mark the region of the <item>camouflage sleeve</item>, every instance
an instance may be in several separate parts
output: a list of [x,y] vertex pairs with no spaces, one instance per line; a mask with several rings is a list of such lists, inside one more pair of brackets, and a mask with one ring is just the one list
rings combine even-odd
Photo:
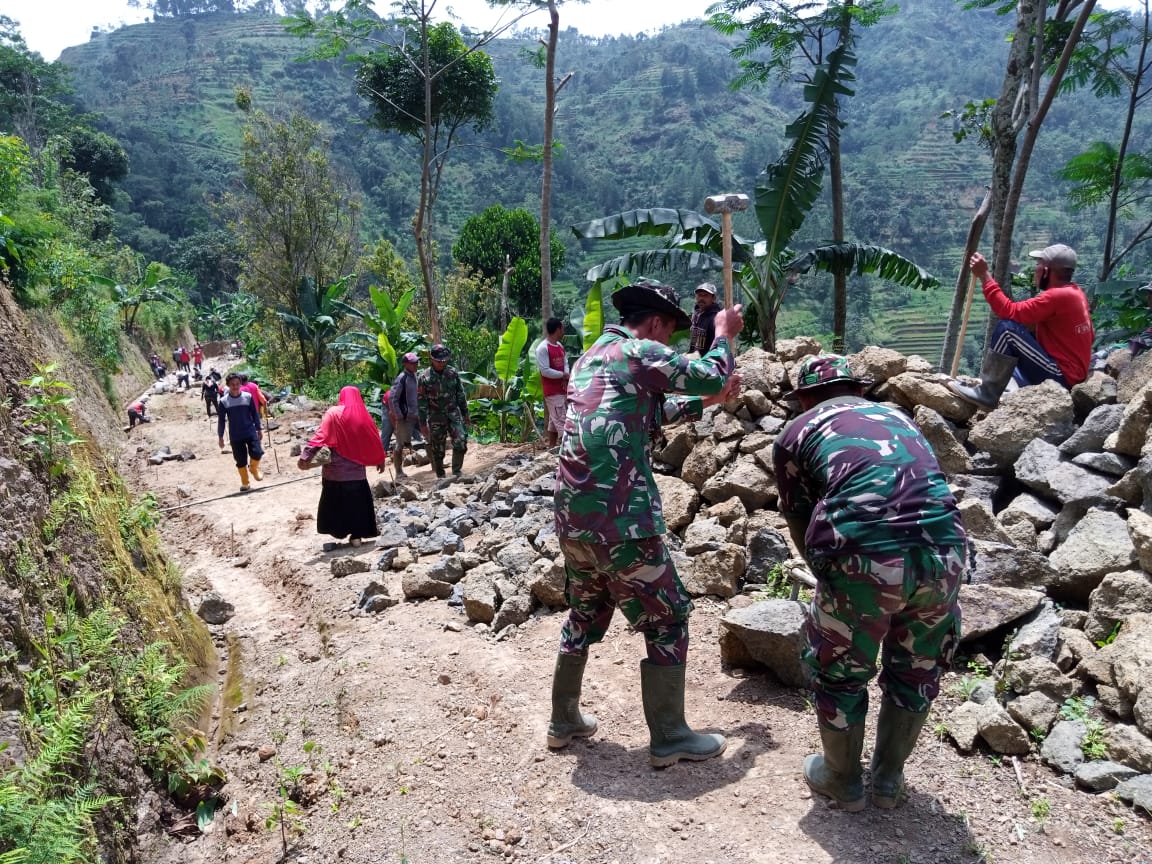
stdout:
[[419,423],[422,427],[427,425],[428,419],[428,402],[426,390],[426,381],[423,377],[419,377],[417,381],[417,397],[418,419]]
[[467,399],[462,382],[458,374],[454,378],[456,395],[456,400],[462,418],[470,418]]
[[778,442],[773,446],[773,466],[777,481],[779,497],[777,510],[787,517],[792,517],[809,520],[817,502],[804,480],[801,466],[795,461],[793,454]]
[[719,392],[734,367],[734,362],[728,339],[721,337],[716,339],[712,349],[701,358],[694,360],[688,359],[667,346],[651,340],[631,340],[625,344],[624,355],[634,369],[636,382],[643,388],[655,392],[677,391],[695,396],[711,395]]
[[700,420],[703,415],[703,403],[700,397],[692,396],[674,396],[666,399],[664,403],[664,423],[671,424],[684,420]]

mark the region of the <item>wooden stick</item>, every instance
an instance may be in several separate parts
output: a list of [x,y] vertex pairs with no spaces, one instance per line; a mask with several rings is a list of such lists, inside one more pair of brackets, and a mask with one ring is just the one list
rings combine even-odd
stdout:
[[970,274],[970,278],[961,326],[958,337],[956,349],[953,355],[950,374],[953,378],[957,375],[959,363],[961,358],[974,296],[976,291],[976,274]]
[[722,247],[725,300],[725,308],[733,308],[733,274],[732,251],[732,213],[726,210],[722,214]]

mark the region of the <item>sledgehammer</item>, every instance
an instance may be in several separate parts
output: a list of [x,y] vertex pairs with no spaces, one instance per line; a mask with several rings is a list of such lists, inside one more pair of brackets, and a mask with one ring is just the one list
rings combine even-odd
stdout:
[[707,214],[722,214],[722,245],[725,298],[725,307],[730,309],[733,305],[732,235],[732,213],[746,211],[749,205],[749,197],[744,194],[724,194],[711,196],[705,199],[704,209]]

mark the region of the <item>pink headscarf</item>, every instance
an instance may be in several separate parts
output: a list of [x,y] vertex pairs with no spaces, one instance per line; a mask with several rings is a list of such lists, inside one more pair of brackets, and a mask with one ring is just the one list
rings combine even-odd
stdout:
[[308,443],[310,447],[326,446],[348,459],[365,466],[377,466],[382,464],[386,459],[378,428],[365,406],[359,390],[353,386],[345,386],[340,392],[338,405],[331,408],[325,413],[318,431]]

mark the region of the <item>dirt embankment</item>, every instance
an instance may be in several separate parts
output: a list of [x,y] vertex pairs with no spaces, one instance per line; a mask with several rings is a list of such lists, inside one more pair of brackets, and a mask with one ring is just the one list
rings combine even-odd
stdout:
[[[1028,759],[1014,764],[980,755],[964,758],[932,735],[934,716],[907,767],[911,799],[899,810],[840,813],[809,793],[800,773],[803,756],[818,746],[815,719],[803,695],[757,675],[721,669],[717,641],[722,604],[701,600],[692,619],[688,715],[694,725],[730,736],[724,758],[655,772],[647,766],[647,735],[640,704],[638,665],[643,641],[618,619],[589,662],[583,702],[601,721],[597,736],[555,753],[545,747],[551,673],[563,615],[541,613],[503,641],[471,625],[444,602],[403,603],[373,617],[355,612],[357,595],[370,579],[384,579],[399,597],[398,575],[373,571],[334,579],[331,559],[348,554],[372,566],[379,556],[369,546],[323,553],[314,520],[320,476],[300,473],[289,454],[291,422],[318,419],[284,414],[266,459],[264,489],[241,496],[230,455],[222,455],[195,393],[155,397],[151,405],[157,421],[132,433],[124,459],[141,489],[153,490],[170,507],[161,530],[184,571],[189,597],[214,589],[235,605],[235,617],[212,630],[222,654],[218,675],[226,695],[213,720],[214,757],[229,771],[229,803],[204,836],[186,845],[155,843],[147,853],[153,862],[275,862],[282,852],[279,819],[284,818],[292,862],[470,861],[629,862],[874,862],[1071,864],[1152,861],[1149,824],[1118,803],[1066,789],[1051,772]],[[193,461],[147,466],[145,456],[160,445],[197,454]],[[505,451],[473,446],[465,469],[481,473]],[[413,472],[416,482],[430,485],[427,467]],[[953,698],[945,694],[935,710],[942,717]]]

